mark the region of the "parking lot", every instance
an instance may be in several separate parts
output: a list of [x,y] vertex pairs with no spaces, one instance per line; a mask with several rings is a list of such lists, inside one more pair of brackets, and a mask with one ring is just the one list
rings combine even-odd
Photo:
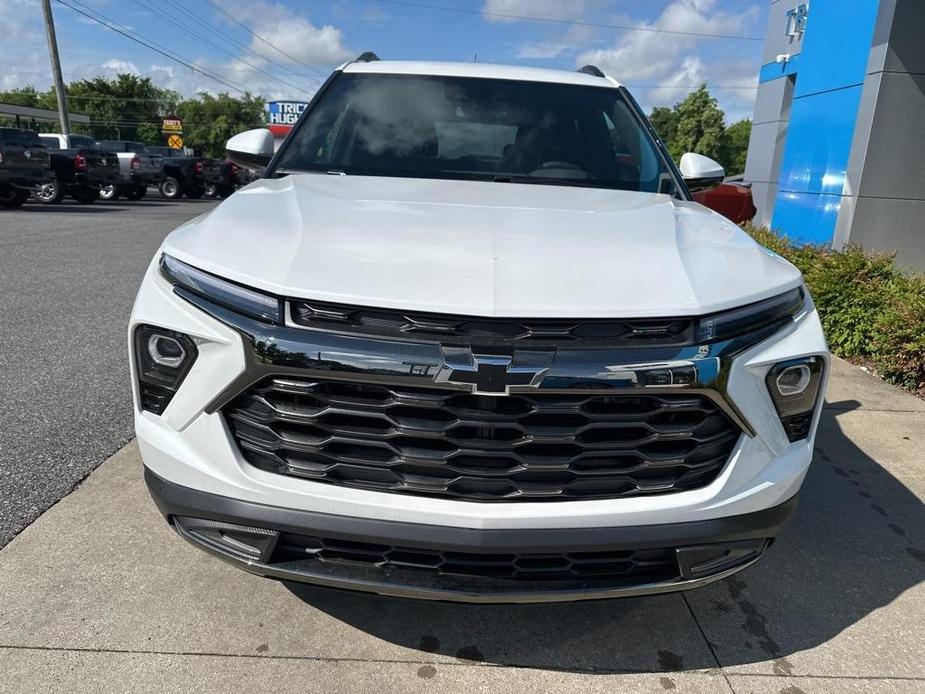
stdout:
[[130,388],[126,366],[126,324],[142,272],[168,230],[211,207],[212,202],[161,200],[155,195],[140,202],[98,202],[91,206],[65,204],[50,206],[30,202],[17,210],[0,210],[0,326],[0,375],[4,397],[0,399],[0,547],[11,537],[67,492],[92,469],[131,438]]
[[835,362],[812,469],[802,492],[796,517],[762,562],[730,579],[690,593],[614,601],[542,606],[465,606],[395,600],[271,582],[240,572],[188,546],[170,531],[148,498],[132,433],[125,327],[141,273],[166,233],[214,203],[150,199],[142,202],[50,207],[28,204],[18,211],[0,212],[0,383],[0,673],[0,691],[308,691],[727,692],[744,693],[925,692],[925,403],[843,362]]

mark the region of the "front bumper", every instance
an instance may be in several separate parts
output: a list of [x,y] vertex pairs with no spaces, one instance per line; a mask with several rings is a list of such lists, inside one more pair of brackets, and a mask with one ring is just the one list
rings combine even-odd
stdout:
[[[343,516],[269,506],[203,492],[169,482],[146,468],[144,477],[156,505],[175,530],[189,542],[238,567],[260,576],[398,597],[478,603],[520,603],[586,600],[663,593],[699,587],[733,574],[757,561],[792,513],[797,502],[795,497],[773,508],[730,518],[636,527],[484,530],[445,527]],[[653,571],[623,571],[610,575],[547,577],[535,570],[518,576],[456,574],[381,558],[398,553],[422,557],[453,556],[459,562],[504,569],[505,562],[537,565],[537,561],[556,562],[610,554],[621,557],[652,550],[666,552],[674,560]],[[324,538],[327,545],[346,546],[356,555],[325,557],[325,551],[305,551],[301,557],[277,548],[285,538]]]
[[[158,325],[191,336],[200,354],[177,394],[160,417],[142,410],[135,382],[135,423],[141,454],[150,473],[161,480],[152,490],[163,512],[182,533],[175,518],[210,519],[274,532],[327,533],[332,537],[378,537],[387,528],[407,527],[414,530],[381,537],[402,547],[420,547],[420,537],[432,537],[434,549],[450,544],[483,554],[503,540],[516,550],[548,553],[555,537],[573,551],[593,535],[593,547],[656,547],[680,550],[679,559],[692,547],[727,542],[753,542],[746,562],[701,576],[685,576],[682,572],[641,583],[617,584],[598,579],[558,586],[516,584],[517,600],[568,600],[678,590],[714,580],[755,560],[789,514],[784,511],[796,496],[809,467],[821,397],[809,439],[789,443],[768,393],[764,378],[773,364],[800,356],[821,355],[828,363],[828,353],[817,314],[811,303],[798,320],[724,361],[708,351],[698,363],[698,369],[713,368],[714,381],[722,384],[724,398],[743,423],[743,431],[721,473],[708,485],[691,490],[626,498],[547,502],[485,503],[391,493],[322,483],[275,474],[250,465],[237,447],[221,407],[254,380],[272,372],[333,375],[345,379],[365,370],[374,380],[389,381],[393,364],[409,361],[439,364],[439,348],[411,345],[413,359],[394,360],[381,341],[320,334],[284,326],[257,337],[263,326],[251,326],[180,297],[158,272],[156,258],[139,292],[129,328],[129,339],[139,324]],[[333,573],[329,566],[284,563],[224,554],[219,547],[204,547],[250,571],[289,580],[300,580],[395,595],[411,594],[439,599],[512,601],[510,584],[473,587],[471,579],[432,576],[421,583],[421,573],[390,568],[387,581],[368,567],[357,567],[353,577]],[[583,379],[600,371],[600,363],[620,364],[621,355],[595,355],[580,370],[565,368],[581,355],[561,353],[552,364],[546,381],[567,388],[569,378]],[[198,497],[197,503],[174,503],[166,491],[175,484]],[[656,545],[646,544],[653,528],[659,528]],[[527,538],[521,546],[510,538]],[[284,353],[286,363],[274,363]]]

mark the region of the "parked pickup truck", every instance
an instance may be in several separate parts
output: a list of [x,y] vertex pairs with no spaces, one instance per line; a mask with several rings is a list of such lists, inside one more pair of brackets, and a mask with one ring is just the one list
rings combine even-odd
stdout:
[[215,198],[224,198],[230,196],[242,182],[241,175],[244,170],[229,160],[220,160],[215,159],[206,161],[204,175],[206,183],[206,195]]
[[34,131],[11,128],[0,128],[0,207],[9,208],[19,207],[27,200],[31,192],[47,181],[50,175],[48,150]]
[[51,178],[34,195],[38,201],[48,204],[57,204],[68,194],[79,203],[88,204],[95,202],[99,197],[101,188],[117,184],[119,176],[119,162],[117,157],[100,149],[90,137],[72,134],[43,133],[38,136],[49,147]]
[[187,156],[183,150],[164,146],[153,146],[148,148],[149,152],[162,158],[163,176],[158,186],[160,194],[164,197],[170,199],[176,199],[184,195],[192,199],[199,199],[204,195],[206,188],[206,182],[204,176],[204,159],[197,157]]
[[162,158],[149,152],[147,146],[140,142],[119,140],[107,140],[96,143],[100,148],[117,155],[119,160],[120,176],[117,184],[103,189],[100,196],[103,199],[115,199],[122,195],[131,200],[139,200],[146,195],[148,186],[158,186],[163,176],[163,165]]

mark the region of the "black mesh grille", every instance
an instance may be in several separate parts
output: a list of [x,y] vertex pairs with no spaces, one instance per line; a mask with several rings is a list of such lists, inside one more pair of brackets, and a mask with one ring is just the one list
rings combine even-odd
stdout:
[[693,321],[689,319],[574,319],[524,319],[475,317],[371,308],[292,299],[290,306],[291,319],[298,325],[311,328],[380,337],[400,337],[404,339],[451,342],[455,344],[477,344],[482,347],[513,344],[519,346],[580,342],[583,347],[595,345],[620,346],[673,346],[691,344],[693,339]]
[[263,382],[233,401],[224,411],[243,454],[251,464],[271,472],[364,489],[482,501],[596,499],[677,492],[702,487],[714,480],[724,465],[740,433],[711,400],[698,394],[619,395],[599,394],[537,394],[497,397],[472,395],[458,391],[277,378]]
[[270,562],[276,564],[292,561],[314,560],[332,564],[357,564],[383,569],[416,570],[442,574],[486,578],[537,580],[562,580],[588,578],[625,578],[635,583],[662,581],[677,578],[679,571],[674,549],[611,550],[586,552],[530,554],[486,554],[403,547],[283,533],[280,537]]

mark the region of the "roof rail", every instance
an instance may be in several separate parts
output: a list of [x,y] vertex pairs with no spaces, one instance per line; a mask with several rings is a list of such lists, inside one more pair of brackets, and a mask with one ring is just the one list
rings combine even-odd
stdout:
[[379,56],[375,53],[371,51],[365,51],[356,58],[354,62],[374,62],[380,60]]
[[605,77],[605,75],[597,66],[593,65],[585,65],[577,70],[577,72],[588,75],[598,77]]

